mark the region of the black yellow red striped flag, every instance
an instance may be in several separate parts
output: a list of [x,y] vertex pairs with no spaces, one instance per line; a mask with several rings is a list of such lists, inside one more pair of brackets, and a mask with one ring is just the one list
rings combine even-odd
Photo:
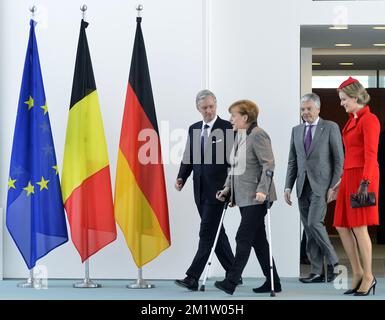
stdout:
[[[139,268],[155,258],[170,245],[170,236],[167,198],[159,137],[159,133],[144,42],[141,27],[141,18],[138,17],[132,58],[123,117],[118,156],[115,192],[115,218],[123,233],[134,260]],[[141,149],[144,145],[149,143],[156,151],[156,161],[147,161]],[[150,141],[138,138],[143,132],[152,132]]]
[[70,225],[72,240],[81,257],[82,262],[108,244],[116,239],[116,227],[114,217],[110,171],[107,149],[97,91],[86,34],[88,23],[82,20],[80,30],[69,114],[66,135],[62,179],[62,191],[64,203]]

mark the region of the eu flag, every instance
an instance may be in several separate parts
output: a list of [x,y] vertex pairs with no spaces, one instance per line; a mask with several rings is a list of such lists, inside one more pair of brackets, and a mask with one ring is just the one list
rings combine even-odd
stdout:
[[35,34],[35,21],[31,20],[28,46],[26,55],[19,100],[14,135],[8,182],[6,225],[28,268],[32,269],[35,265],[36,261],[55,248],[68,241],[68,237],[56,159],[41,71]]

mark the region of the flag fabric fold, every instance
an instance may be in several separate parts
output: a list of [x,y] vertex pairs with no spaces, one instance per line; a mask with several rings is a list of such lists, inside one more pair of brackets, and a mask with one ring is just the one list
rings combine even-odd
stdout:
[[[171,243],[169,225],[167,197],[157,121],[145,48],[141,26],[141,18],[138,17],[133,51],[124,109],[118,155],[115,191],[115,218],[123,233],[136,265],[140,268],[145,264],[157,257],[162,251],[169,247]],[[147,162],[142,148],[148,143],[155,152],[156,161]],[[147,132],[150,138],[149,142],[138,137]]]
[[64,203],[70,226],[72,240],[83,262],[102,248],[116,239],[116,227],[114,217],[110,171],[106,142],[91,59],[86,34],[88,23],[82,20],[80,30],[71,98],[66,135],[62,179],[62,190]]
[[16,120],[8,181],[7,209],[6,214],[6,225],[28,268],[31,269],[36,265],[36,261],[44,256],[57,247],[68,241],[68,237],[55,152],[43,82],[35,33],[35,21],[31,20],[29,38],[23,73]]

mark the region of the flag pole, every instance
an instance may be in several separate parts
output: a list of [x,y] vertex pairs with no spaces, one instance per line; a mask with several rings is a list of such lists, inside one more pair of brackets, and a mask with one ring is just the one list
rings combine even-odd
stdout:
[[[127,288],[134,289],[146,289],[155,288],[155,286],[156,285],[147,283],[143,278],[143,273],[142,268],[138,268],[138,277],[135,283],[128,285],[127,284]],[[137,17],[139,18],[141,17],[141,13],[143,9],[143,5],[142,4],[138,4],[136,8],[137,12]]]
[[90,279],[89,274],[89,260],[88,258],[85,262],[85,277],[82,282],[78,282],[74,284],[73,285],[74,288],[100,288],[101,286],[101,284],[96,283],[92,280]]
[[138,268],[138,278],[135,283],[128,285],[127,284],[127,288],[134,289],[146,289],[155,288],[155,285],[153,284],[149,284],[143,279],[142,268]]
[[[32,269],[31,267],[29,276],[27,280],[18,284],[17,283],[17,287],[24,288],[33,288],[34,286],[34,282],[33,267]],[[29,11],[31,12],[31,19],[34,19],[37,8],[35,5],[33,5],[29,7]]]
[[[101,285],[91,280],[89,276],[89,257],[85,262],[85,276],[83,280],[83,281],[73,284],[73,287],[76,288],[97,288],[101,287]],[[80,8],[80,9],[82,12],[82,18],[85,22],[85,13],[88,8],[87,5],[83,4]]]
[[[31,267],[29,276],[26,281],[22,282],[17,284],[17,287],[22,288],[33,288],[34,286],[34,280],[33,267],[32,269]],[[35,5],[33,5],[29,7],[29,11],[31,12],[31,19],[34,19],[37,8]]]

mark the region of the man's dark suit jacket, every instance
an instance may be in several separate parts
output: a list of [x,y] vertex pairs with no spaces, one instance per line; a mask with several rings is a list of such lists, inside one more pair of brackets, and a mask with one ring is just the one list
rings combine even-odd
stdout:
[[202,120],[190,126],[188,135],[188,139],[182,162],[179,170],[178,177],[182,179],[184,185],[192,171],[193,173],[194,197],[197,205],[202,204],[224,204],[216,199],[216,192],[223,189],[225,181],[227,177],[229,168],[228,157],[230,153],[234,139],[234,133],[232,130],[232,126],[229,122],[218,117],[214,123],[204,151],[204,157],[201,156],[201,144]]

